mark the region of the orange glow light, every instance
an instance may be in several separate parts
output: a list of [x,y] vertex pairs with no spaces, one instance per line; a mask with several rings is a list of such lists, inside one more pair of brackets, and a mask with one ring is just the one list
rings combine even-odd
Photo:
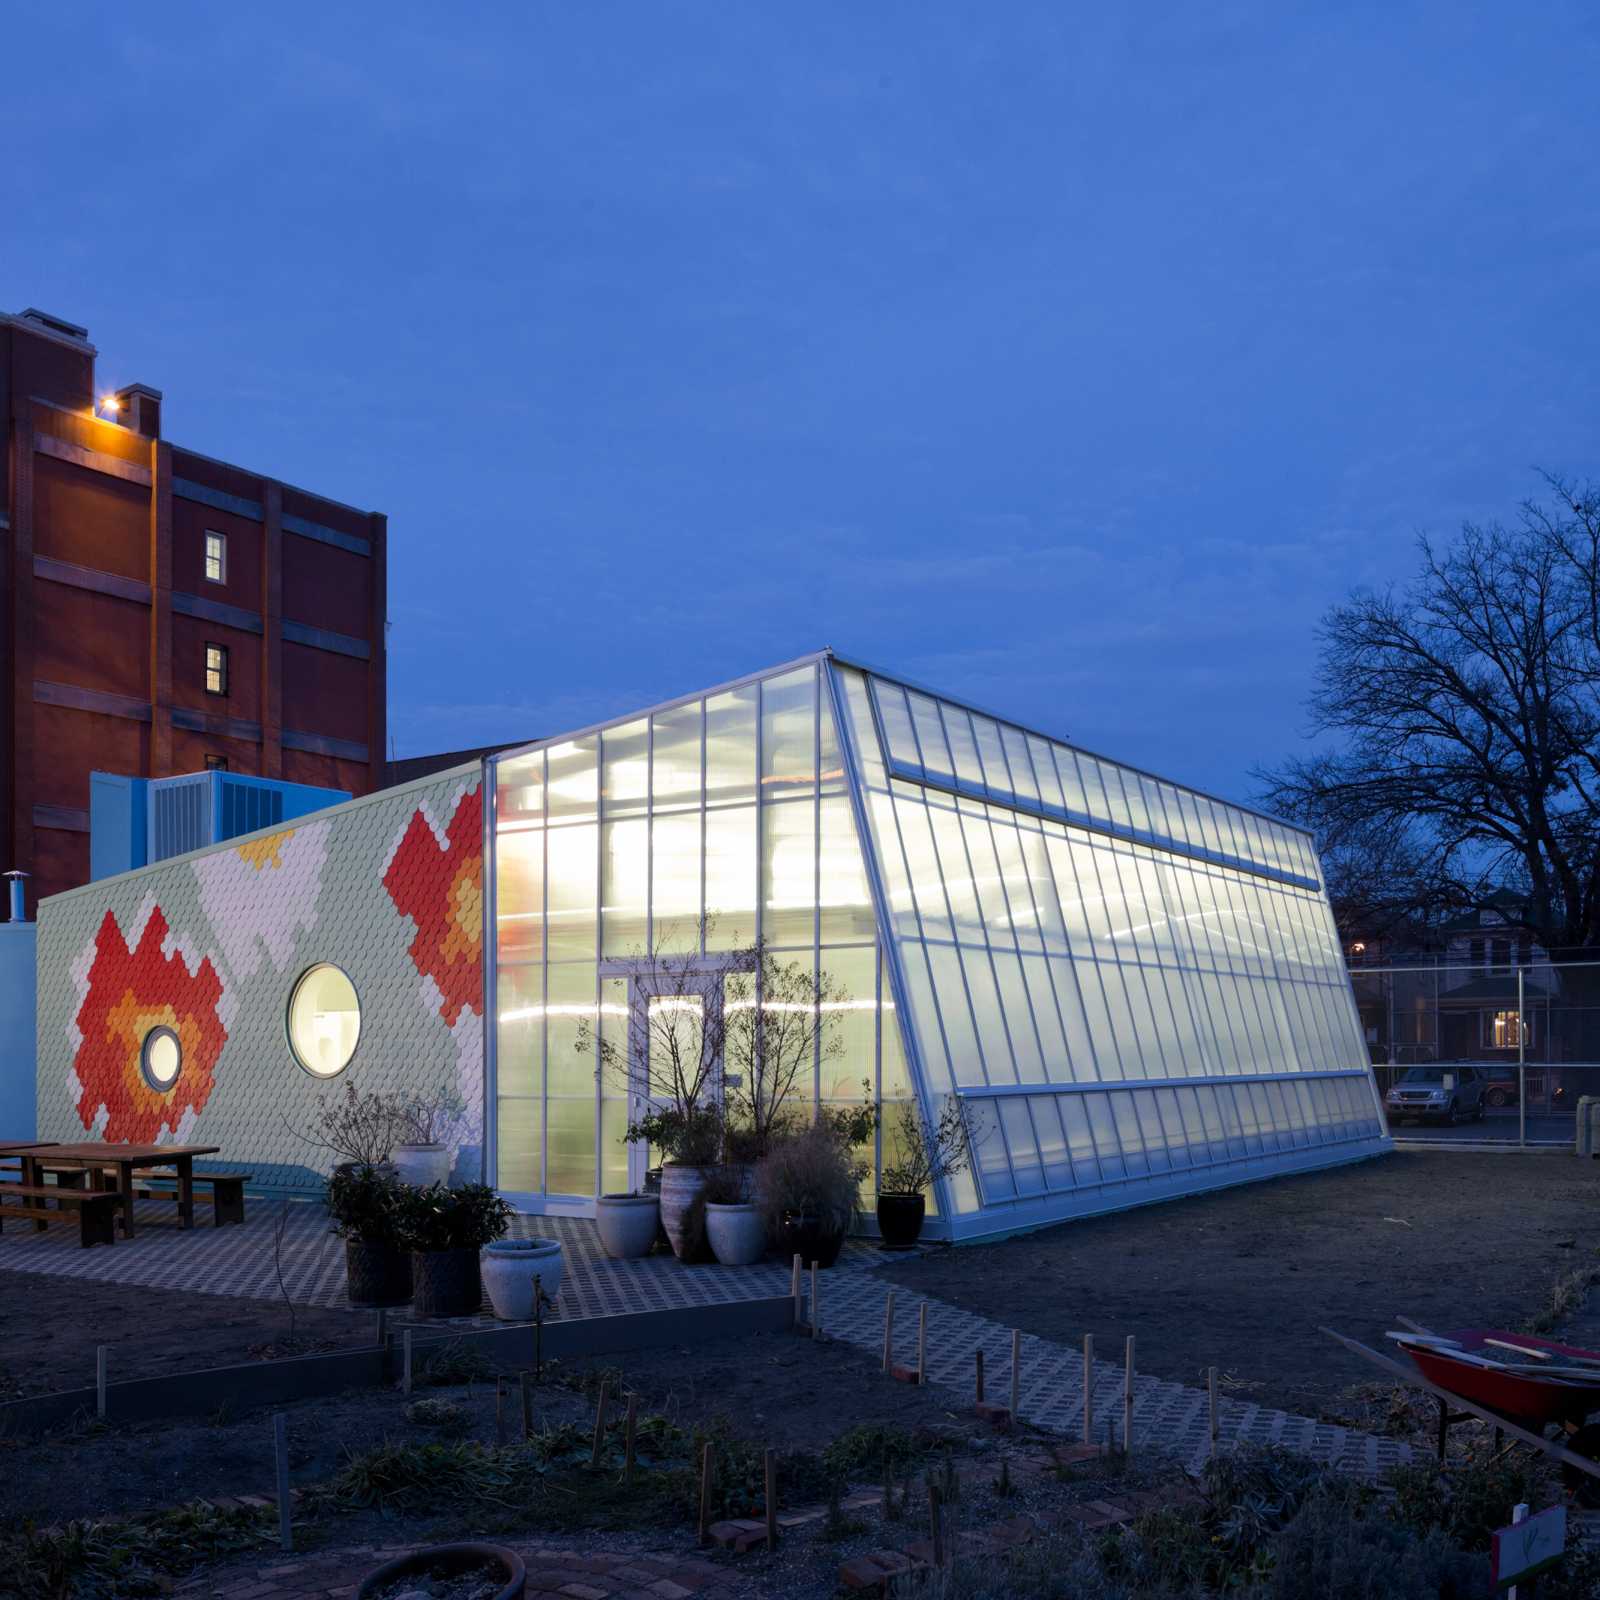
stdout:
[[107,395],[102,398],[101,403],[102,409],[109,410],[114,412],[120,410],[122,403],[119,397],[115,395]]

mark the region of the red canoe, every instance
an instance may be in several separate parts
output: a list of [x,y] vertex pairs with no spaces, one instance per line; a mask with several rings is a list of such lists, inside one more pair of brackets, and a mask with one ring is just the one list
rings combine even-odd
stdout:
[[[1600,1410],[1600,1353],[1521,1333],[1490,1329],[1457,1331],[1445,1336],[1465,1355],[1491,1360],[1493,1367],[1458,1358],[1451,1350],[1430,1342],[1428,1336],[1393,1335],[1425,1377],[1438,1386],[1525,1425],[1539,1427],[1552,1422],[1582,1423],[1593,1411]],[[1548,1363],[1522,1358],[1503,1344],[1543,1351],[1552,1359]],[[1596,1362],[1592,1382],[1581,1367]]]

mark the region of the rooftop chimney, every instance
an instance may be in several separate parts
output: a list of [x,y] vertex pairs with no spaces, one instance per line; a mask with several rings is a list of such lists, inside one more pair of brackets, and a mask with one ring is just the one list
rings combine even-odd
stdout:
[[136,383],[116,390],[115,395],[119,402],[118,419],[124,425],[145,437],[160,438],[161,391]]
[[78,325],[34,307],[29,307],[18,314],[19,320],[31,322],[56,334],[79,341],[88,341],[88,331],[86,327]]

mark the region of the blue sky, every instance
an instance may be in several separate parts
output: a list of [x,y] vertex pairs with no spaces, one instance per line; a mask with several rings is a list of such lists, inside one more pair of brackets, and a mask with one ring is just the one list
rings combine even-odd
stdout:
[[390,515],[391,724],[400,755],[561,730],[829,644],[1165,773],[1247,798],[1250,767],[1300,747],[1318,616],[1350,587],[1405,575],[1413,534],[1512,511],[1542,467],[1593,474],[1600,381],[1600,14],[1587,4],[1096,7],[1043,4],[636,4],[37,8],[7,21],[9,159],[0,168],[0,307],[38,305],[91,327],[106,387],[139,379],[166,391],[165,430],[177,441]]

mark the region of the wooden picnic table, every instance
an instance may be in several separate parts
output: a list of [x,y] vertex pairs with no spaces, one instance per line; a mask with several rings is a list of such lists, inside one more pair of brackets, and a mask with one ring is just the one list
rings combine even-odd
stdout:
[[43,1160],[54,1166],[86,1168],[91,1188],[104,1189],[108,1172],[116,1171],[116,1187],[120,1196],[123,1234],[130,1237],[134,1234],[134,1173],[139,1170],[172,1166],[176,1171],[180,1227],[192,1228],[194,1207],[193,1159],[219,1153],[220,1147],[189,1145],[166,1145],[86,1142],[78,1144],[56,1144],[20,1154],[25,1167]]

